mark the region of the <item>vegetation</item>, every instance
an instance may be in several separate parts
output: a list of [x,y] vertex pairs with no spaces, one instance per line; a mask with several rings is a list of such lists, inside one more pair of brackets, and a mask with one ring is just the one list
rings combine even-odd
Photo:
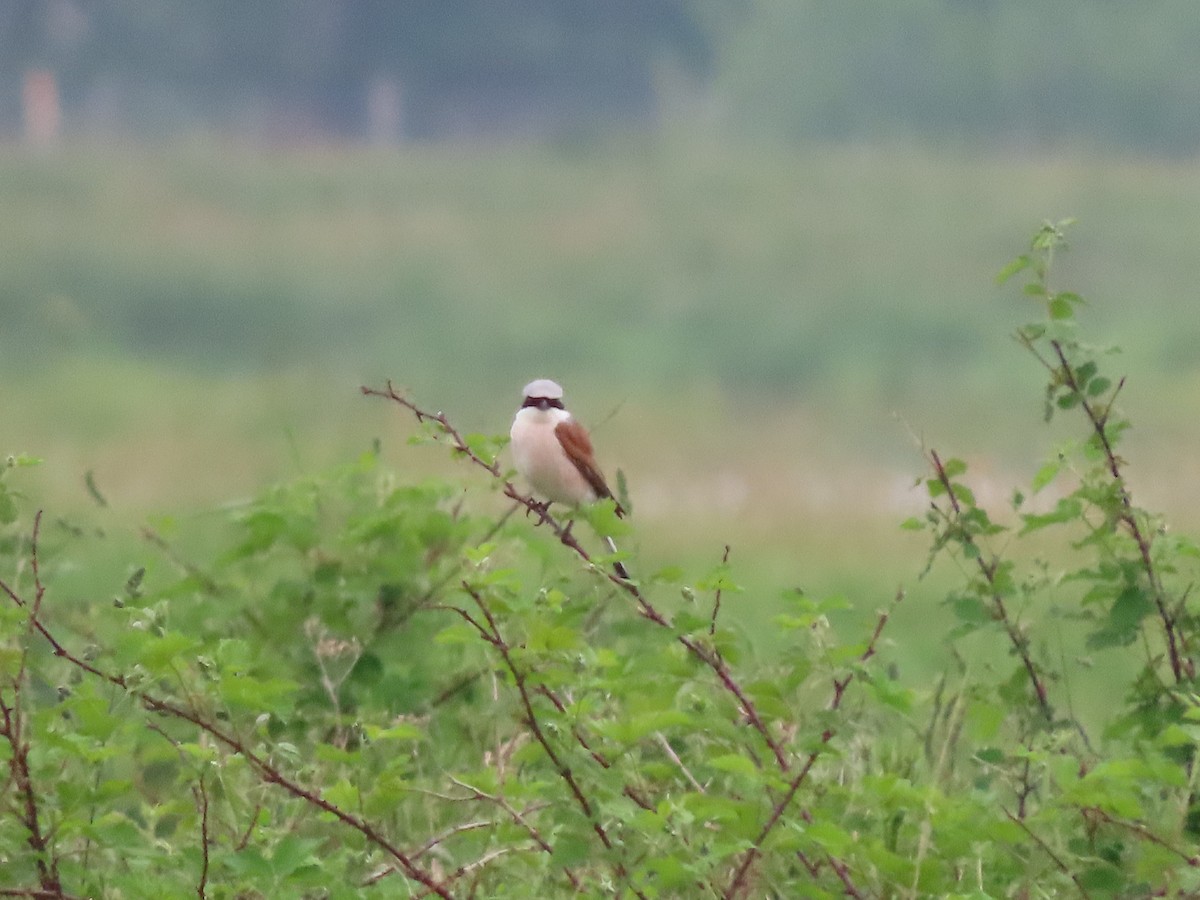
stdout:
[[[923,0],[898,5],[887,0],[643,0],[576,6],[519,0],[380,3],[309,0],[300,14],[286,0],[198,5],[175,0],[97,0],[72,7],[0,1],[0,128],[12,133],[19,127],[20,78],[31,66],[55,71],[63,87],[67,133],[124,131],[179,134],[214,125],[229,133],[408,138],[501,133],[521,135],[591,132],[615,121],[633,129],[694,116],[699,106],[729,134],[840,141],[903,137],[1023,150],[1055,146],[1123,147],[1163,155],[1192,155],[1200,144],[1200,128],[1191,112],[1200,77],[1192,61],[1200,30],[1191,0],[1149,0],[1137,5],[1083,0]],[[372,108],[390,105],[391,124],[372,122]]]
[[[1078,438],[1058,448],[1006,513],[980,504],[963,461],[928,447],[927,512],[903,524],[930,539],[930,563],[959,573],[937,619],[897,598],[847,633],[831,624],[839,602],[787,589],[773,625],[784,637],[769,647],[745,632],[737,612],[748,604],[729,553],[706,572],[648,571],[625,553],[634,580],[619,577],[591,532],[634,538],[604,504],[573,525],[528,498],[496,459],[504,440],[466,432],[390,387],[363,389],[408,416],[468,469],[458,481],[400,479],[372,451],[332,473],[281,484],[229,514],[212,553],[183,556],[168,529],[154,530],[126,566],[79,570],[92,530],[54,525],[21,490],[30,459],[12,456],[0,482],[0,752],[8,771],[0,799],[4,893],[19,896],[570,896],[1026,896],[1059,893],[1083,897],[1187,896],[1200,889],[1194,791],[1200,711],[1193,697],[1197,620],[1188,600],[1200,548],[1137,504],[1120,450],[1129,424],[1117,403],[1125,387],[1109,356],[1076,334],[1083,299],[1052,281],[1063,228],[1048,223],[1002,277],[1028,276],[1024,292],[1043,312],[1015,334],[1045,378],[1046,418],[1071,418]],[[904,618],[945,625],[954,657],[932,684],[907,676],[902,660],[915,653],[889,637]],[[1085,715],[1074,700],[1100,685],[1107,704]]]
[[1181,63],[1200,35],[1200,23],[1189,0],[1157,0],[1138,7],[1073,0],[1048,6],[1035,0],[924,0],[900,5],[881,0],[847,4],[831,0],[759,0],[736,39],[721,47],[721,82],[742,127],[807,140],[818,138],[873,140],[898,136],[1028,152],[1051,146],[1118,146],[1159,155],[1192,154],[1200,141],[1200,128],[1184,114],[1200,75]]

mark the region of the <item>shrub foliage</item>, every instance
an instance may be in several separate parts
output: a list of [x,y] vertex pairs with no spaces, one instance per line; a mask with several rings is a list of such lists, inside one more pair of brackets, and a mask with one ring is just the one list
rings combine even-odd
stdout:
[[[739,589],[728,555],[708,572],[640,571],[637,560],[600,552],[593,531],[623,539],[627,525],[601,504],[576,525],[527,496],[497,459],[503,440],[467,433],[391,388],[363,389],[415,420],[471,470],[462,484],[402,481],[371,452],[334,473],[278,486],[230,514],[220,548],[201,563],[187,561],[157,532],[119,578],[96,574],[98,596],[73,601],[55,588],[79,565],[76,535],[48,524],[19,491],[23,458],[11,458],[0,479],[0,895],[35,897],[550,897],[571,895],[655,897],[1184,896],[1200,891],[1195,791],[1200,705],[1194,692],[1197,622],[1189,594],[1200,549],[1134,502],[1119,447],[1129,423],[1116,405],[1124,380],[1109,373],[1110,355],[1077,338],[1078,295],[1051,287],[1051,262],[1063,245],[1062,225],[1047,224],[1001,278],[1021,275],[1043,314],[1017,330],[1016,340],[1046,372],[1045,413],[1077,422],[1079,441],[1057,449],[1005,512],[979,505],[963,462],[927,448],[927,513],[903,523],[930,536],[930,563],[959,573],[929,638],[952,648],[934,684],[914,685],[877,664],[894,617],[923,615],[898,597],[853,635],[836,634],[829,617],[838,604],[791,590],[775,623],[786,639],[768,655],[733,622],[729,600]],[[1110,697],[1103,715],[1079,715],[1072,699],[1093,690]]]

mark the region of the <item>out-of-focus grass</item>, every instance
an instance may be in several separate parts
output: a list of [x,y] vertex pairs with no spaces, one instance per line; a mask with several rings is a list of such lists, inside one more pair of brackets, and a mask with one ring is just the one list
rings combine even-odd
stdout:
[[781,587],[848,595],[864,613],[887,602],[900,582],[910,587],[910,625],[936,614],[937,586],[916,582],[924,544],[895,525],[921,506],[919,439],[972,461],[971,484],[996,508],[1070,429],[1039,424],[1041,371],[1005,336],[1035,308],[990,280],[1044,217],[1080,217],[1057,281],[1089,297],[1084,332],[1126,349],[1112,364],[1132,377],[1121,398],[1137,425],[1127,448],[1136,490],[1185,526],[1199,523],[1200,320],[1193,307],[1200,276],[1200,171],[1189,164],[1095,158],[1019,159],[894,147],[781,149],[660,140],[555,147],[266,152],[232,147],[79,147],[44,156],[0,148],[0,373],[0,452],[32,452],[48,460],[26,483],[43,504],[68,511],[87,508],[86,471],[126,521],[236,501],[262,484],[330,466],[382,438],[387,461],[412,478],[452,468],[442,453],[403,444],[412,427],[395,408],[358,396],[357,386],[393,377],[468,431],[505,432],[522,383],[541,374],[561,379],[609,469],[623,468],[632,488],[645,565],[678,560],[699,568],[717,562],[727,541],[748,594],[739,615],[764,633]]
[[57,353],[97,345],[179,367],[212,372],[326,368],[362,376],[392,374],[453,403],[479,398],[480,386],[519,382],[531,372],[551,371],[604,397],[707,387],[735,398],[764,393],[789,405],[904,404],[918,396],[950,422],[1007,376],[1014,358],[999,336],[1023,316],[1020,305],[989,282],[1043,216],[1079,215],[1078,248],[1064,262],[1063,278],[1096,301],[1096,323],[1157,375],[1190,368],[1200,320],[1192,314],[1200,176],[1191,166],[1080,159],[1029,161],[936,154],[909,149],[818,148],[795,152],[666,141],[557,147],[266,153],[233,149],[84,148],[38,157],[9,147],[0,153],[0,237],[8,251],[0,282],[6,349]]

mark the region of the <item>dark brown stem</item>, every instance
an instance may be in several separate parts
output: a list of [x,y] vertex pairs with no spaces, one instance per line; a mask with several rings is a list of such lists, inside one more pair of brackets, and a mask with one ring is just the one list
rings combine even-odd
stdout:
[[11,779],[16,788],[21,801],[20,820],[27,833],[26,841],[33,852],[40,886],[49,896],[58,896],[63,892],[57,869],[57,861],[51,851],[40,821],[38,804],[29,765],[30,746],[23,733],[24,720],[20,706],[20,686],[14,683],[14,702],[10,705],[0,694],[0,734],[10,745],[9,767]]
[[[284,774],[268,760],[253,751],[235,734],[202,717],[199,713],[141,690],[133,690],[123,675],[106,672],[70,652],[34,613],[40,609],[40,600],[45,588],[40,584],[36,522],[40,522],[40,512],[36,520],[30,555],[37,592],[33,606],[29,604],[9,585],[0,579],[0,590],[17,605],[30,611],[30,621],[34,629],[46,639],[57,656],[79,669],[136,696],[144,708],[157,715],[187,722],[209,735],[245,760],[264,783],[275,785],[292,796],[330,814],[344,825],[360,833],[363,837],[393,858],[408,877],[418,882],[431,892],[448,900],[453,897],[441,881],[415,864],[410,856],[393,843],[372,823],[342,809]],[[56,889],[56,874],[52,873]]]
[[[587,797],[573,771],[550,740],[533,706],[532,695],[536,689],[530,687],[526,671],[517,664],[505,639],[490,609],[480,593],[464,581],[463,589],[472,598],[483,618],[482,623],[464,611],[458,611],[499,654],[516,687],[524,713],[524,722],[565,785],[606,851],[613,851],[616,846],[597,815],[592,803]],[[624,880],[628,874],[623,864],[617,862],[615,870],[620,880]],[[640,897],[646,896],[635,888],[634,893]]]
[[[996,580],[999,560],[994,558],[989,562],[985,557],[984,551],[969,532],[963,530],[957,535],[963,544],[971,547],[978,567],[988,586],[994,614],[1004,629],[1010,642],[1021,660],[1035,693],[1039,707],[1047,722],[1053,722],[1054,716],[1045,683],[1030,653],[1028,641],[1010,615]],[[943,487],[953,512],[953,525],[960,526],[962,510],[949,476],[938,453],[934,450],[929,450],[929,458],[937,479]]]
[[209,868],[209,845],[210,841],[208,816],[209,812],[209,803],[204,773],[202,771],[197,781],[196,796],[200,814],[200,831],[202,856],[200,876],[197,886],[197,895],[200,900],[206,900],[206,890]]
[[[718,618],[720,611],[722,595],[722,589],[718,586],[714,593],[713,605],[710,620],[709,632],[710,636],[715,636]],[[731,549],[730,545],[726,544],[724,550],[721,562],[723,566],[727,564]]]
[[[521,492],[509,481],[505,480],[498,461],[487,461],[470,448],[458,430],[451,424],[443,413],[433,413],[423,410],[401,393],[388,381],[384,389],[361,387],[362,394],[391,400],[410,411],[420,423],[432,422],[437,425],[453,450],[500,481],[504,495],[515,501],[536,517],[539,525],[544,524],[585,563],[594,566],[591,555],[578,541],[568,527],[549,513],[546,505]],[[678,634],[675,639],[705,666],[712,670],[720,683],[737,701],[740,712],[769,748],[780,770],[786,772],[791,766],[781,743],[771,732],[755,705],[741,687],[720,655],[706,647],[696,639],[686,634]],[[658,626],[672,630],[669,620],[648,601],[637,583],[617,572],[595,568],[634,601],[640,614]]]
[[[820,746],[810,752],[800,769],[790,781],[784,794],[776,803],[770,815],[749,849],[744,852],[731,881],[723,896],[730,899],[742,896],[747,886],[747,879],[754,864],[761,857],[763,844],[780,821],[822,753],[837,732],[827,727],[821,736]],[[859,656],[859,663],[863,664],[875,655],[879,639],[890,617],[890,609],[880,613],[874,630],[863,653]],[[826,709],[832,713],[841,708],[847,688],[855,676],[853,671],[833,680],[833,693]],[[837,872],[844,883],[849,879],[848,870],[843,869]],[[903,599],[903,591],[898,591],[893,601],[893,607]]]
[[[1105,458],[1105,464],[1117,489],[1121,507],[1118,516],[1120,522],[1126,526],[1138,549],[1142,568],[1147,578],[1167,643],[1169,661],[1174,679],[1178,683],[1188,679],[1192,674],[1180,650],[1182,639],[1151,553],[1152,536],[1146,533],[1139,524],[1121,467],[1121,461],[1114,451],[1106,429],[1108,412],[1101,413],[1086,395],[1060,342],[1053,339],[1050,343],[1060,364],[1060,371],[1065,384],[1079,400],[1080,404],[1092,427]],[[1118,385],[1117,392],[1123,385],[1123,379]]]
[[1070,877],[1084,900],[1089,900],[1090,895],[1077,876],[1071,869],[1054,851],[1048,844],[1034,832],[1023,818],[1005,810],[1005,815],[1015,824],[1022,829],[1047,856],[1062,873]]
[[36,549],[38,544],[42,514],[39,509],[34,519],[31,541],[31,569],[33,574],[35,594],[33,602],[27,606],[26,636],[22,643],[18,668],[10,683],[12,698],[11,704],[0,694],[0,734],[12,748],[9,763],[10,777],[21,799],[22,811],[20,817],[27,833],[27,842],[34,853],[39,882],[42,890],[56,894],[62,894],[62,887],[55,858],[43,829],[29,761],[30,745],[25,733],[25,722],[22,700],[31,637],[36,627],[45,591],[40,572],[40,566]]
[[[547,854],[553,854],[553,848],[545,839],[537,828],[529,822],[525,814],[517,810],[501,795],[488,794],[471,785],[465,783],[457,779],[451,778],[456,784],[470,791],[475,799],[492,803],[498,806],[518,825],[525,830],[530,837],[541,850]],[[583,890],[583,885],[573,871],[569,867],[564,867],[563,872],[567,877],[573,889],[578,893]]]

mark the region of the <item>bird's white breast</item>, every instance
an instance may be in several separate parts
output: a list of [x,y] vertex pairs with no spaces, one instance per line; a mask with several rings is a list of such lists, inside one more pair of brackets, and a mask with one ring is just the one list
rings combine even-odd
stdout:
[[547,500],[574,505],[592,502],[596,499],[595,493],[565,452],[555,432],[555,426],[571,417],[568,412],[557,409],[542,410],[532,407],[525,407],[518,411],[512,426],[510,448],[516,469],[530,484],[536,494]]

